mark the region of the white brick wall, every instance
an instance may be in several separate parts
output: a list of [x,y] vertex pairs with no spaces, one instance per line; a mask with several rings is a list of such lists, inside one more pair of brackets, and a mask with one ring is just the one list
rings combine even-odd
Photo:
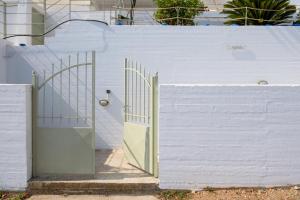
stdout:
[[27,181],[31,176],[31,100],[31,85],[0,85],[0,190],[24,190],[27,186]]
[[160,186],[165,189],[198,189],[208,186],[214,187],[251,186],[272,186],[294,184],[300,184],[300,85],[290,86],[253,86],[191,85],[160,85],[160,92]]

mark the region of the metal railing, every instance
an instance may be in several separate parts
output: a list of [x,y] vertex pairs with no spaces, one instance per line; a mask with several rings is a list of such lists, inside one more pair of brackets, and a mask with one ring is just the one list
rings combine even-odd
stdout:
[[[64,3],[63,0],[58,0],[53,3],[47,3],[46,0],[42,1],[38,0],[39,1],[25,2],[11,3],[0,0],[0,37],[4,38],[11,35],[20,34],[30,34],[28,33],[23,33],[17,32],[18,27],[30,26],[34,28],[43,26],[44,27],[39,34],[45,33],[46,32],[61,23],[67,20],[72,19],[72,13],[78,11],[75,9],[74,11],[74,6],[83,7],[90,7],[91,0],[68,0],[68,3]],[[18,22],[18,19],[30,16],[29,18],[35,19],[36,15],[43,16],[42,22],[36,22],[30,21],[23,23]],[[28,12],[23,12],[17,11],[17,7],[23,4],[29,6],[37,10],[39,12],[32,12],[32,10]],[[81,2],[88,2],[84,4]]]
[[151,108],[151,88],[152,90],[151,74],[145,71],[147,70],[140,65],[142,64],[125,59],[125,67],[124,71],[125,77],[125,100],[124,111],[125,117],[124,122],[132,122],[146,124],[150,124],[151,112],[150,114]]
[[[63,123],[72,124],[78,127],[85,125],[94,126],[94,113],[93,115],[95,104],[94,79],[95,71],[95,51],[92,52],[78,53],[74,56],[69,55],[64,61],[62,58],[58,64],[52,63],[47,69],[39,70],[35,70],[34,75],[35,82],[33,80],[36,97],[35,102],[36,118],[38,123],[42,126],[51,124],[52,125],[58,125]],[[67,62],[67,64],[63,63]]]
[[[96,10],[96,6],[91,6],[93,0],[66,0],[58,0],[48,4],[46,0],[42,1],[39,0],[31,2],[27,2],[24,4],[32,4],[32,7],[36,8],[40,11],[38,13],[26,12],[12,12],[11,8],[24,3],[20,2],[17,4],[7,3],[2,0],[0,0],[0,35],[4,37],[15,34],[13,27],[24,26],[44,26],[42,32],[49,30],[62,22],[71,19],[92,19],[104,21],[111,25],[149,25],[164,24],[181,25],[185,24],[194,25],[224,25],[225,22],[229,20],[243,20],[245,25],[251,25],[251,21],[267,22],[279,24],[282,22],[277,19],[268,19],[254,18],[247,14],[254,10],[261,11],[267,11],[271,12],[284,10],[274,10],[247,7],[233,8],[224,8],[223,5],[206,5],[206,7],[194,8],[181,7],[159,8],[140,8],[112,7],[106,10]],[[28,15],[39,15],[42,13],[44,17],[43,22],[36,22],[20,23],[9,20]],[[231,19],[223,11],[242,10],[246,14],[239,18]],[[174,13],[166,17],[162,18],[154,15],[158,12],[163,12]],[[181,14],[184,12],[192,12],[196,13],[195,16]],[[292,24],[293,18],[287,24],[286,20],[282,21],[283,25],[287,25]],[[133,12],[133,18],[129,15]],[[296,7],[299,13],[299,6]],[[81,3],[85,1],[88,3]],[[192,23],[185,23],[190,21]],[[290,10],[285,10],[287,12]]]
[[[194,25],[224,25],[224,22],[228,20],[243,20],[246,26],[251,21],[256,21],[271,22],[280,24],[282,22],[287,26],[286,20],[256,18],[250,17],[249,13],[254,10],[259,11],[264,11],[271,12],[282,11],[286,12],[293,11],[300,12],[299,5],[297,9],[289,10],[284,10],[262,9],[249,7],[229,8],[218,7],[213,9],[208,8],[211,6],[204,7],[195,8],[183,7],[156,8],[135,8],[113,7],[110,11],[110,24],[126,25],[130,25],[134,24],[138,25],[147,24],[160,24],[183,25],[182,21],[190,21],[194,23],[189,23],[189,25],[193,24]],[[243,10],[245,16],[238,18],[233,19],[223,12],[227,11],[233,11],[236,10]],[[167,17],[163,18],[155,17],[156,12],[165,12]],[[186,17],[182,12],[188,13],[192,12],[197,13],[192,17]],[[130,12],[132,12],[135,14],[132,20],[129,16]],[[289,19],[289,23],[292,24],[293,20],[297,20],[294,18]]]

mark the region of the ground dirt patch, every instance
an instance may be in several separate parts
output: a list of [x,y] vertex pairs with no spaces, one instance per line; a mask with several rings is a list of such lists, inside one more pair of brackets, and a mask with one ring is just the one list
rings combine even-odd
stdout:
[[193,192],[167,191],[160,193],[160,199],[165,200],[300,200],[300,190],[294,187],[292,188],[285,188],[263,189],[213,189],[211,188],[203,190],[205,191]]
[[4,192],[0,191],[0,200],[24,200],[30,197],[30,194],[26,192]]
[[93,199],[102,200],[109,200],[113,199],[120,200],[181,200],[300,200],[300,191],[296,186],[291,188],[284,188],[262,189],[220,189],[206,188],[205,190],[197,192],[179,191],[164,191],[158,194],[146,195],[142,194],[136,195],[130,194],[132,195],[112,195],[114,194],[108,195],[33,195],[31,196],[27,193],[16,193],[0,192],[0,200],[24,200],[28,198],[34,200],[53,200],[51,199],[60,200],[76,200],[80,199],[85,200],[95,200]]

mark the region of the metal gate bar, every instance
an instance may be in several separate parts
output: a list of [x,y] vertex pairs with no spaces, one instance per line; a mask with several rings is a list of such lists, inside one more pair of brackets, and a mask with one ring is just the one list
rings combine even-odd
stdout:
[[[32,105],[33,117],[32,121],[33,135],[33,175],[36,176],[52,174],[57,174],[59,175],[71,173],[78,174],[91,174],[95,173],[95,65],[96,67],[95,58],[96,54],[94,50],[91,54],[85,53],[85,57],[80,57],[79,52],[74,58],[76,64],[72,65],[72,57],[68,56],[68,64],[63,67],[63,61],[61,58],[58,64],[52,64],[50,68],[51,74],[47,78],[47,71],[43,70],[41,74],[33,71],[32,78],[33,90]],[[84,89],[84,96],[79,96],[79,88]],[[89,88],[91,93],[91,98],[88,98],[88,92]],[[91,74],[91,82],[88,81],[88,74]],[[66,121],[62,122],[65,118],[70,123],[66,125]],[[76,99],[73,106],[72,96]],[[84,76],[79,76],[81,71]],[[91,88],[87,87],[90,82]],[[83,71],[78,69],[83,67]],[[88,72],[89,66],[91,70]],[[87,115],[90,111],[91,115]],[[79,60],[83,58],[83,61]],[[74,146],[75,144],[80,146]]]
[[[63,63],[62,59],[59,67],[59,71],[55,72],[55,65],[52,63],[51,74],[47,79],[46,76],[46,72],[44,69],[42,79],[40,84],[38,72],[33,72],[33,78],[37,80],[35,82],[38,92],[42,91],[43,93],[42,100],[41,105],[42,103],[42,115],[39,114],[35,117],[40,118],[68,118],[75,119],[71,114],[68,116],[63,116],[62,109],[62,102],[57,106],[59,109],[59,115],[55,115],[54,112],[55,105],[54,104],[54,96],[56,83],[55,78],[59,76],[59,81],[58,90],[61,97],[63,96],[63,90],[64,86],[63,81],[63,73],[67,71],[68,73],[67,77],[68,79],[68,97],[66,97],[70,106],[71,104],[71,70],[76,67],[76,114],[75,118],[79,120],[79,100],[80,102],[79,95],[79,67],[85,67],[84,84],[85,89],[84,102],[85,107],[84,116],[85,120],[89,118],[87,115],[87,104],[88,100],[87,97],[87,93],[88,87],[87,89],[88,82],[87,84],[88,76],[88,66],[91,66],[93,71],[95,64],[93,60],[91,62],[79,63],[79,53],[76,58],[78,61],[76,65],[71,65],[71,62],[69,61],[69,66],[62,68]],[[50,82],[51,88],[51,116],[47,115],[45,110],[46,102],[47,96],[46,98],[47,84]],[[92,59],[94,59],[95,53],[96,52],[92,52]],[[85,60],[87,61],[88,54],[86,52],[86,56]],[[71,56],[69,56],[69,60],[71,61]],[[96,94],[91,94],[94,96]]]
[[133,122],[138,123],[149,124],[151,117],[151,99],[153,94],[151,93],[152,85],[152,79],[158,76],[157,75],[151,76],[150,73],[146,74],[146,70],[142,66],[141,64],[135,63],[126,59],[125,62],[125,114],[125,122]]
[[[154,157],[149,160],[153,160],[153,165],[148,172],[153,173],[157,178],[158,174],[158,161],[157,156],[158,152],[157,148],[158,148],[157,144],[158,140],[157,134],[158,126],[157,128],[158,118],[158,74],[151,75],[151,72],[146,73],[146,69],[142,65],[137,62],[134,62],[126,58],[125,61],[125,67],[124,71],[125,77],[124,99],[125,103],[124,108],[124,120],[126,129],[133,127],[132,131],[137,127],[142,127],[149,128],[149,132],[152,136],[149,136],[151,141],[149,145],[152,152],[150,152],[150,156]],[[124,148],[128,150],[131,147],[126,144]],[[130,131],[131,130],[125,130],[125,132]],[[143,135],[145,133],[139,133]],[[136,124],[137,126],[133,125]]]

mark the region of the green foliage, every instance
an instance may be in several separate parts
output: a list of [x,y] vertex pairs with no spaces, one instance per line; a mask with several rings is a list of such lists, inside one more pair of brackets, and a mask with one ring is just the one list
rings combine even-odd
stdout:
[[185,191],[165,191],[160,193],[160,199],[165,200],[184,200],[188,199],[188,197],[190,193],[191,192]]
[[162,24],[175,25],[194,25],[194,18],[203,10],[204,6],[203,2],[200,0],[156,0],[156,2],[158,9],[155,13],[155,18],[158,22]]
[[26,192],[17,193],[3,192],[0,191],[0,200],[24,200],[30,197],[30,194]]
[[290,0],[231,0],[224,5],[224,9],[222,13],[227,14],[230,19],[225,22],[225,24],[232,25],[230,24],[245,25],[246,22],[248,25],[276,25],[286,23],[291,23],[291,19],[292,15],[296,12],[296,8],[294,5],[290,5]]

